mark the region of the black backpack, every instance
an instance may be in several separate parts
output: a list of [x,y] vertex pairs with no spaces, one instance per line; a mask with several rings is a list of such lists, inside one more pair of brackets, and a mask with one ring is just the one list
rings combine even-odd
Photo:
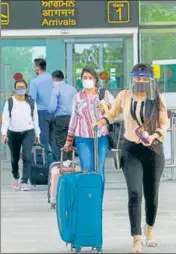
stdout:
[[[26,101],[30,106],[31,110],[31,115],[33,119],[34,112],[35,102],[30,96],[27,96]],[[10,119],[11,117],[11,115],[13,107],[13,99],[11,96],[8,100],[8,104],[9,114]]]

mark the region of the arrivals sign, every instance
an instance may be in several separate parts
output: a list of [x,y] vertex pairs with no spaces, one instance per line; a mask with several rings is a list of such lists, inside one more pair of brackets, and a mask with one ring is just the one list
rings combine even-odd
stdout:
[[98,28],[131,27],[137,27],[139,18],[138,5],[138,1],[130,1],[86,0],[57,0],[53,1],[45,0],[28,0],[30,1],[22,0],[6,0],[1,2],[1,29],[39,29],[74,28]]

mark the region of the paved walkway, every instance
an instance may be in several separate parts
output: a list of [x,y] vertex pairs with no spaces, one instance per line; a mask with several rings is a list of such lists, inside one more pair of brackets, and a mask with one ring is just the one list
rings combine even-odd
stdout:
[[[49,205],[47,204],[46,191],[46,187],[36,187],[30,192],[25,193],[20,191],[13,192],[9,187],[9,184],[11,180],[11,176],[9,172],[9,162],[3,162],[1,164],[2,171],[1,176],[1,186],[2,190],[1,201],[1,253],[67,253],[69,250],[60,239],[58,232],[56,221],[55,211],[50,209]],[[112,163],[108,162],[107,169],[107,179],[108,183],[105,195],[104,209],[104,253],[129,253],[131,249],[132,240],[129,234],[129,224],[127,212],[127,196],[126,187],[122,173],[113,170]],[[155,249],[144,248],[145,253],[176,253],[176,183],[168,182],[162,182],[160,189],[160,204],[156,227],[156,233],[159,246]],[[86,249],[81,252],[86,252]],[[90,252],[88,248],[87,252]]]

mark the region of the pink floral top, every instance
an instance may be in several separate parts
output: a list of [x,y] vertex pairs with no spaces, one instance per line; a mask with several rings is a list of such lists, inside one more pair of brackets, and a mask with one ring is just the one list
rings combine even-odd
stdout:
[[[103,115],[99,107],[100,99],[99,101],[99,96],[98,92],[95,96],[92,97],[88,97],[84,89],[81,90],[81,91],[77,93],[74,99],[72,113],[70,121],[69,128],[68,132],[76,136],[83,137],[91,138],[95,135],[92,128],[92,124],[96,122],[101,119]],[[111,106],[115,100],[113,96],[110,92],[106,90],[104,99],[107,105]],[[99,137],[103,136],[108,134],[108,131],[107,126],[104,126],[99,129]]]

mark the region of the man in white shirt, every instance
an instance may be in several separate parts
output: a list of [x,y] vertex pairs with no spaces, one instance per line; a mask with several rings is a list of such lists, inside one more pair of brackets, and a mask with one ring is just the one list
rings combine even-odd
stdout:
[[[40,131],[38,123],[37,107],[35,102],[27,96],[27,84],[25,80],[16,80],[15,83],[15,95],[7,100],[5,104],[2,116],[2,125],[1,129],[2,137],[2,142],[8,144],[11,154],[11,160],[13,180],[12,184],[12,188],[16,190],[21,186],[21,190],[27,191],[30,190],[28,185],[28,181],[30,177],[31,165],[31,154],[32,148],[35,142],[35,135],[36,137],[36,143],[40,143]],[[19,166],[20,152],[22,146],[23,171],[23,173],[20,184],[19,180],[20,178],[19,173]]]

